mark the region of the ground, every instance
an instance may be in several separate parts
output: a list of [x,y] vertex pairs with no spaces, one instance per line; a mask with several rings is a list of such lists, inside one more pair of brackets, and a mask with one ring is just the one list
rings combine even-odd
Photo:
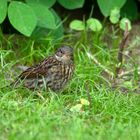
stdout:
[[[117,48],[121,38],[114,34],[110,36],[115,38],[119,41],[108,42],[103,38],[98,40],[98,36],[93,35],[94,41],[89,44],[85,42],[86,35],[79,37],[78,41],[72,43],[75,50],[75,61],[76,69],[73,78],[61,93],[54,93],[51,91],[32,91],[22,87],[16,88],[5,88],[0,90],[0,140],[13,140],[25,139],[32,140],[36,139],[53,140],[51,139],[62,140],[90,140],[95,139],[100,140],[104,139],[109,140],[140,139],[140,108],[139,83],[139,71],[130,71],[134,66],[139,67],[139,44],[138,46],[139,35],[131,37],[128,48],[125,49],[125,53],[129,54],[131,51],[131,59],[124,59],[123,70],[129,74],[119,79],[115,88],[112,85],[113,80],[104,74],[105,68],[111,72],[114,72],[116,63],[118,49]],[[20,73],[17,68],[18,65],[30,65],[39,62],[40,60],[53,53],[56,48],[60,46],[59,44],[53,46],[51,41],[48,39],[45,43],[36,43],[29,39],[22,39],[14,35],[7,36],[1,34],[0,51],[1,62],[0,65],[1,69],[0,70],[0,87],[7,85]],[[87,52],[91,53],[96,59],[97,63],[92,59],[88,57]],[[81,104],[81,99],[82,99],[91,104]],[[72,41],[68,39],[68,42],[63,42],[63,44],[67,44]],[[112,48],[112,46],[107,44],[114,44],[116,47]],[[38,92],[44,97],[37,96]],[[135,65],[131,62],[135,60]],[[121,86],[117,84],[121,82]]]

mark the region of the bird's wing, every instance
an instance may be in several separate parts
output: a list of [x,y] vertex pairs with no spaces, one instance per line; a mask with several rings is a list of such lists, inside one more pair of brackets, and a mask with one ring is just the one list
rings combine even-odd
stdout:
[[26,79],[24,78],[28,79],[32,79],[40,76],[48,75],[47,74],[48,69],[55,65],[56,61],[57,60],[53,58],[55,57],[50,56],[50,57],[42,61],[37,65],[33,66],[22,72],[19,76],[20,79]]

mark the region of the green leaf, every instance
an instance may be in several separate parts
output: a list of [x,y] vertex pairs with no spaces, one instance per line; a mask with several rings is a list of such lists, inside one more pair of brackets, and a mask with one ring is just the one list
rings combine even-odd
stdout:
[[60,18],[57,14],[52,8],[51,11],[55,18],[56,29],[50,29],[38,27],[35,29],[32,35],[33,38],[37,40],[42,41],[42,42],[45,41],[46,37],[47,36],[51,37],[53,43],[56,43],[61,40],[59,39],[62,38],[64,33],[64,30],[61,19]]
[[136,2],[137,1],[131,0],[127,0],[127,1],[124,6],[123,6],[121,10],[121,14],[122,16],[130,19],[130,20],[134,19],[133,20],[137,18],[138,16],[138,8]]
[[35,13],[38,21],[37,25],[40,27],[51,29],[55,29],[55,27],[56,29],[55,18],[51,11],[46,7],[42,5],[38,4],[28,4],[31,6]]
[[0,0],[0,24],[3,22],[6,17],[7,11],[7,0]]
[[122,7],[126,2],[126,0],[97,0],[97,2],[102,13],[105,17],[109,16],[111,9],[116,8],[114,7],[118,7],[120,10]]
[[41,4],[48,8],[52,7],[55,3],[57,1],[55,0],[27,0],[25,1],[29,4]]
[[67,9],[74,9],[83,7],[84,3],[85,0],[57,0],[61,5]]
[[110,18],[111,23],[115,24],[119,22],[120,14],[120,9],[116,7],[115,8],[111,10],[110,16],[109,20]]
[[98,20],[94,18],[89,18],[87,21],[87,27],[91,29],[91,30],[96,32],[101,30],[102,29],[102,25],[99,20]]
[[56,41],[63,37],[64,33],[64,29],[63,24],[60,17],[58,15],[52,8],[51,10],[55,18],[56,26],[57,26],[55,30],[51,31],[51,36],[52,34],[55,41]]
[[12,1],[9,6],[8,9],[8,15],[10,22],[13,26],[13,27],[26,36],[30,36],[35,28],[37,23],[37,19],[34,12],[31,8],[31,7],[26,4],[22,3],[23,2]]
[[81,31],[85,29],[85,25],[84,25],[83,21],[77,20],[73,20],[70,24],[70,28],[74,30]]
[[132,26],[131,28],[131,21],[130,20],[126,18],[122,18],[119,25],[122,30],[125,30],[126,26],[126,21],[128,25],[128,30],[131,30]]

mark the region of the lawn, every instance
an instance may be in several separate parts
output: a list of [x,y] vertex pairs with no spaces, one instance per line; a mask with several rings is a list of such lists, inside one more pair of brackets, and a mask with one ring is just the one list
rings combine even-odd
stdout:
[[[134,80],[139,78],[138,76],[130,77],[134,83],[133,87],[130,82],[123,81],[125,88],[120,88],[120,85],[112,89],[112,81],[103,72],[105,68],[113,72],[116,61],[117,52],[116,48],[109,49],[101,44],[103,43],[97,43],[94,50],[91,48],[91,52],[102,65],[99,65],[86,55],[89,50],[90,45],[83,44],[81,40],[78,43],[74,42],[73,46],[75,50],[75,64],[76,66],[73,78],[61,93],[55,93],[51,91],[38,91],[43,97],[43,99],[37,95],[37,91],[31,91],[21,86],[17,88],[5,88],[0,90],[0,140],[42,140],[94,140],[136,140],[140,139],[140,98],[137,88],[137,92],[132,89],[137,86]],[[30,65],[38,62],[54,52],[55,48],[61,46],[61,44],[57,44],[53,46],[51,42],[48,38],[45,44],[35,42],[29,39],[18,39],[13,42],[14,35],[7,37],[1,37],[0,55],[1,59],[0,66],[0,76],[1,78],[0,83],[1,87],[9,84],[20,72],[17,67],[17,65]],[[81,98],[90,103],[89,105],[83,105],[79,108]],[[132,67],[126,64],[126,68]],[[67,44],[66,42],[62,44]]]

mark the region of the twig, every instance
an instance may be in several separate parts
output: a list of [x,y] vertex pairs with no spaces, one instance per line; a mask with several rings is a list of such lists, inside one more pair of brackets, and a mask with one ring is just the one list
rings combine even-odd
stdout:
[[118,64],[116,68],[116,79],[118,76],[122,65],[123,59],[123,51],[125,47],[127,44],[128,39],[129,35],[128,27],[128,23],[126,20],[125,24],[126,22],[125,27],[125,29],[123,38],[120,44],[118,54]]
[[112,77],[114,77],[114,73],[110,71],[97,60],[93,55],[88,52],[87,53],[88,57],[90,58],[100,67],[109,75]]
[[45,99],[41,94],[40,92],[37,92],[37,94],[44,102],[45,100]]

